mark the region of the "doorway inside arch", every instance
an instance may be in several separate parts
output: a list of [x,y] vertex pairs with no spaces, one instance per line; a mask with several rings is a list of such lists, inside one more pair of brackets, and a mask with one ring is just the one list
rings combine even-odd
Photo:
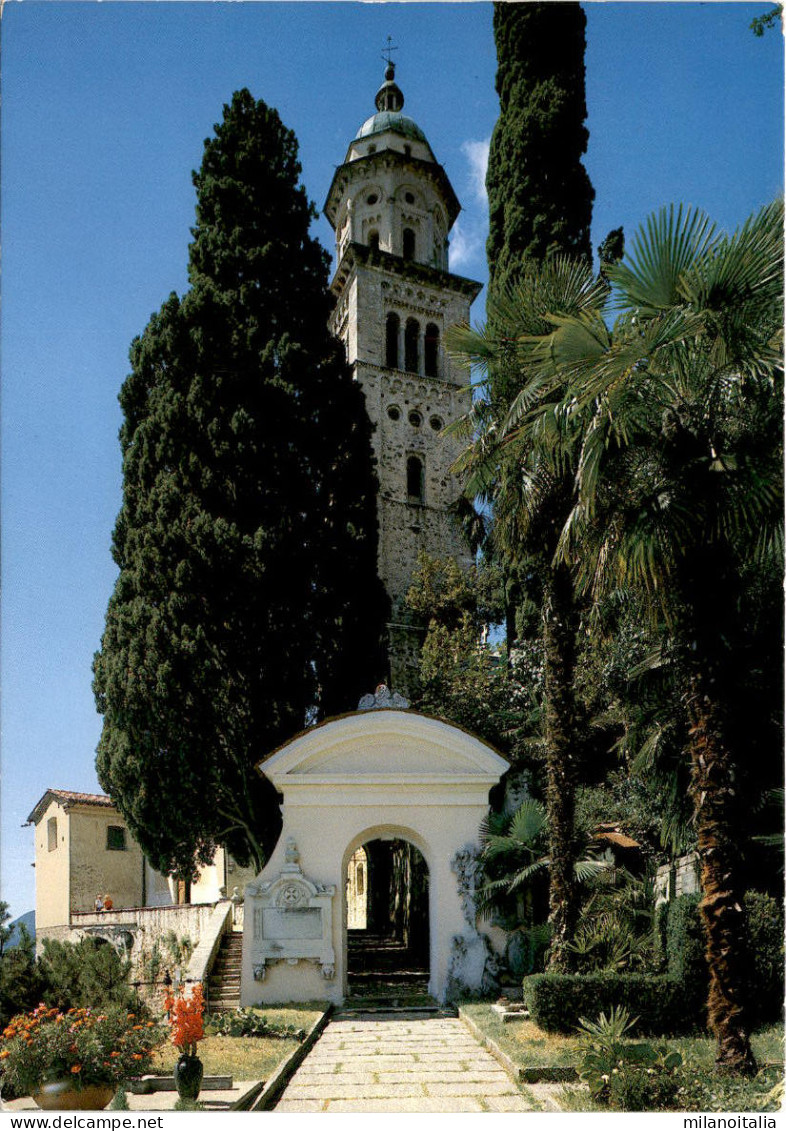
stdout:
[[426,863],[418,848],[403,838],[380,838],[367,841],[355,851],[348,864],[346,880],[348,993],[351,998],[390,1004],[410,1005],[427,995],[429,976],[429,875]]

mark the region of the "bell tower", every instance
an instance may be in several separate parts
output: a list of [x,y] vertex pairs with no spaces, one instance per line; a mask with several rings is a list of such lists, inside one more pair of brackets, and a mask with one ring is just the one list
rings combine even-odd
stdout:
[[363,123],[333,178],[324,211],[336,234],[336,270],[332,286],[336,301],[330,329],[344,343],[347,359],[363,389],[369,418],[374,426],[373,441],[378,474],[379,573],[393,604],[389,637],[391,687],[407,694],[416,682],[420,635],[406,609],[405,599],[420,550],[434,556],[451,557],[467,569],[472,561],[470,551],[450,510],[461,492],[449,468],[460,453],[459,443],[442,431],[468,409],[467,379],[444,352],[444,335],[449,326],[469,320],[470,306],[482,285],[448,271],[448,235],[461,208],[443,167],[439,165],[421,128],[402,112],[404,97],[395,80],[395,66],[388,60],[384,82],[375,96],[376,112]]

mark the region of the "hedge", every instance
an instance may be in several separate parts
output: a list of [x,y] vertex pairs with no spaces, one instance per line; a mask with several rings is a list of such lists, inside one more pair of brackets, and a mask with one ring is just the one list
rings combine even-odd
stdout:
[[545,1031],[573,1033],[582,1017],[594,1019],[602,1012],[609,1013],[614,1006],[626,1008],[632,1018],[638,1018],[636,1032],[656,1035],[689,1032],[696,1028],[695,1000],[680,980],[668,975],[620,974],[608,971],[590,974],[535,974],[523,980],[523,997],[534,1022]]
[[[684,895],[674,900],[660,913],[659,924],[666,960],[665,975],[621,974],[610,971],[580,975],[535,974],[523,979],[523,996],[533,1019],[543,1030],[567,1033],[574,1032],[581,1017],[596,1018],[601,1011],[607,1014],[614,1006],[625,1007],[632,1017],[639,1017],[638,1032],[653,1034],[674,1034],[706,1029],[706,1005],[708,982],[703,929],[699,907],[700,895]],[[783,910],[771,896],[752,890],[745,895],[747,963],[746,994],[752,1028],[778,1020],[783,1016],[784,980]]]
[[748,977],[746,981],[746,994],[751,1013],[751,1021],[754,1026],[775,1022],[783,1019],[784,985],[784,916],[782,906],[770,895],[756,891],[750,891],[745,895],[744,903],[747,919]]

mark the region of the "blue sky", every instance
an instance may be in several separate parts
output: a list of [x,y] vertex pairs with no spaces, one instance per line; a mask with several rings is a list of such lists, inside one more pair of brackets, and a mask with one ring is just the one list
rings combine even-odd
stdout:
[[[82,3],[57,0],[8,0],[3,12],[2,129],[2,825],[2,894],[16,916],[34,906],[33,830],[20,827],[46,787],[98,791],[93,762],[101,724],[92,702],[91,668],[115,574],[109,548],[121,488],[117,394],[127,371],[128,346],[171,290],[183,291],[194,196],[190,175],[225,101],[243,85],[275,107],[300,140],[304,182],[319,207],[354,132],[371,112],[382,74],[381,49],[390,34],[407,110],[423,128],[464,205],[451,245],[452,269],[484,281],[486,208],[482,183],[486,147],[498,112],[490,3]],[[629,236],[650,211],[674,200],[701,206],[723,227],[732,228],[783,190],[783,41],[777,29],[757,40],[747,25],[769,5],[762,3],[588,3],[587,95],[590,137],[586,165],[596,191],[592,244],[621,223]],[[314,229],[329,248],[333,235],[323,218]]]

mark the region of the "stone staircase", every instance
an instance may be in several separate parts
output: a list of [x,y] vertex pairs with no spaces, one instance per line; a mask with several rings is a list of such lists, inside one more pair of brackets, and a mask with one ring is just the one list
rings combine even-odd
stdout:
[[209,974],[208,983],[208,1007],[210,1014],[238,1009],[240,1005],[240,994],[243,930],[234,930],[224,935],[219,949]]
[[423,962],[403,945],[391,939],[371,935],[349,936],[349,949],[348,994],[338,1016],[362,1013],[384,1014],[388,1013],[411,1012],[427,1014],[440,1014],[445,1013],[428,993],[428,971]]

